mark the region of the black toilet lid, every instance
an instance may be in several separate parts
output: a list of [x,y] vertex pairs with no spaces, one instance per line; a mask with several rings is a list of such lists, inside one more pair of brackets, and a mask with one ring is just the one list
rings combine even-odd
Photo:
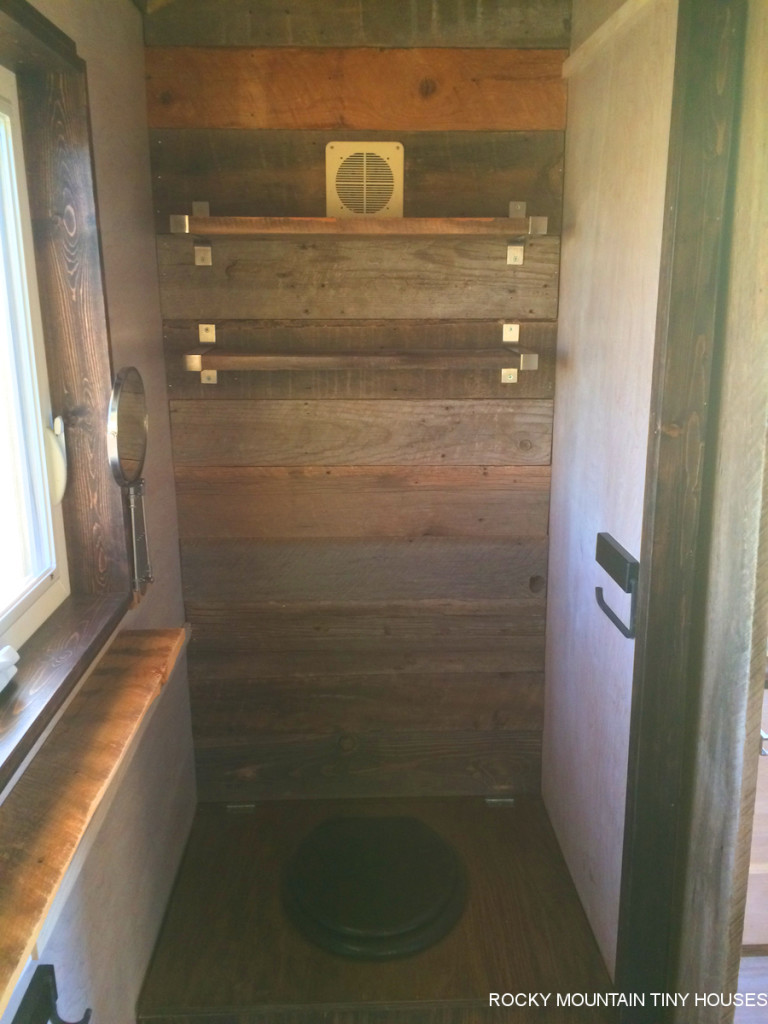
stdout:
[[453,926],[463,910],[466,893],[465,870],[453,848],[423,822],[410,817],[353,817],[328,820],[315,828],[300,845],[286,866],[283,883],[284,905],[294,923],[313,942],[344,955],[368,958],[380,958],[407,955],[438,941]]

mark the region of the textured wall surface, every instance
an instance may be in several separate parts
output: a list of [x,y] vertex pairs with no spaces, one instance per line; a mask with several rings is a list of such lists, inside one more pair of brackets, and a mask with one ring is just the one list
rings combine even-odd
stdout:
[[567,62],[569,93],[561,295],[558,338],[558,397],[554,422],[549,599],[547,629],[543,794],[566,858],[609,969],[614,963],[619,901],[634,643],[623,637],[597,607],[594,587],[603,586],[607,600],[625,620],[630,601],[595,562],[596,533],[607,531],[639,558],[671,103],[677,5],[674,0],[629,1],[637,12],[593,50],[590,39]]

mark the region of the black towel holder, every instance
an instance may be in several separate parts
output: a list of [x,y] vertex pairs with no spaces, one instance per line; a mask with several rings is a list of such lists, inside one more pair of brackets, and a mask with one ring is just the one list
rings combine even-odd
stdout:
[[602,587],[596,587],[595,593],[598,606],[626,638],[633,639],[636,634],[636,612],[637,584],[639,573],[639,562],[608,533],[602,532],[597,534],[595,559],[625,593],[631,594],[630,616],[629,625],[625,624],[605,601]]

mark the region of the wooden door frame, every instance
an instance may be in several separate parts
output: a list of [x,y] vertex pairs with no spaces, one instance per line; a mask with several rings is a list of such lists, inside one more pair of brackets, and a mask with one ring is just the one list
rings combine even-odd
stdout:
[[763,495],[766,399],[765,338],[753,316],[761,310],[755,260],[765,259],[765,243],[753,242],[753,261],[744,255],[745,239],[757,225],[737,221],[733,233],[734,205],[753,210],[764,224],[765,202],[758,194],[758,179],[737,156],[737,120],[752,117],[756,91],[749,75],[757,75],[748,47],[742,107],[745,25],[747,18],[766,19],[754,0],[680,0],[644,513],[616,982],[622,992],[690,994],[686,1008],[646,1006],[621,1011],[624,1024],[727,1020],[723,1008],[690,1007],[696,993],[733,991],[739,958],[756,761],[766,633],[766,536]]

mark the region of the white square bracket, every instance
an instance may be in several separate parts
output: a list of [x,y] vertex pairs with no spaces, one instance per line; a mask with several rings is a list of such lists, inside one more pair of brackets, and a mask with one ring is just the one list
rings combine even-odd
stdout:
[[201,384],[217,384],[217,370],[203,370],[200,376]]
[[207,201],[192,201],[192,217],[210,217],[210,203]]
[[514,266],[521,266],[524,264],[525,250],[525,246],[519,244],[507,245],[507,265]]
[[198,326],[198,335],[200,343],[205,344],[216,344],[216,326],[213,324],[206,324],[200,323]]
[[529,219],[529,235],[533,236],[540,235],[546,235],[548,231],[548,217],[544,216],[531,216]]
[[212,266],[212,249],[210,245],[194,245],[194,264],[197,266]]
[[515,368],[503,368],[501,371],[501,383],[504,384],[517,383],[518,379],[518,370]]
[[520,334],[520,323],[506,323],[502,325],[502,342],[511,343],[515,343],[519,342]]

